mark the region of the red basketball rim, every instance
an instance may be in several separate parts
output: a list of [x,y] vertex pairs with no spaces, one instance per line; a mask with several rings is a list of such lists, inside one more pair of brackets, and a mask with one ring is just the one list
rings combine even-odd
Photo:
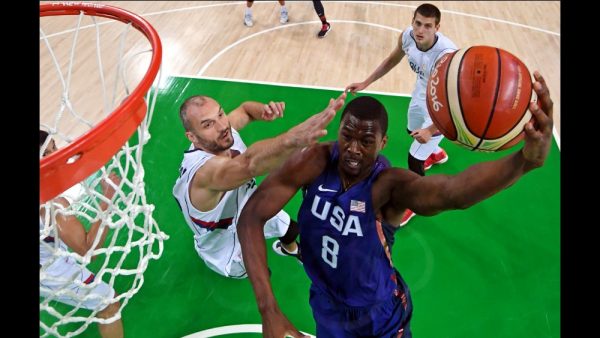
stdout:
[[94,3],[72,2],[58,2],[40,5],[40,16],[78,15],[82,12],[86,15],[104,17],[130,24],[147,37],[152,46],[152,56],[149,68],[139,84],[123,102],[108,116],[100,122],[89,131],[78,137],[75,141],[40,160],[40,203],[44,203],[84,179],[103,166],[120,148],[131,136],[144,118],[147,112],[144,96],[152,85],[160,67],[162,56],[162,45],[157,32],[146,20],[134,13],[112,6]]

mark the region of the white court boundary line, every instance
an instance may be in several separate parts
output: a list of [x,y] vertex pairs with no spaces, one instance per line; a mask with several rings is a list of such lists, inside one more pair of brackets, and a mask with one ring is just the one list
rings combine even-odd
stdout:
[[[277,82],[250,80],[230,78],[206,76],[200,75],[171,74],[170,77],[185,78],[201,79],[223,81],[242,83],[247,83],[264,85],[281,86],[297,88],[303,88],[338,91],[342,91],[346,88],[322,86],[307,85]],[[373,91],[365,90],[360,93],[400,97],[411,97],[411,95],[406,93],[401,93],[377,91]],[[556,127],[553,125],[553,135],[557,144],[558,149],[560,152],[560,139]]]
[[557,130],[555,125],[553,125],[553,135],[557,144],[558,149],[560,153],[561,148],[560,145],[560,138]]
[[[314,21],[307,21],[277,26],[260,31],[244,37],[232,43],[221,50],[205,63],[203,67],[197,73],[196,77],[200,78],[207,69],[209,67],[221,56],[238,45],[260,35],[283,29],[290,28],[302,25],[320,23],[320,21],[312,20]],[[385,29],[400,33],[403,31],[397,28],[373,23],[350,20],[329,20],[333,23],[339,23],[360,24]],[[324,87],[320,87],[307,85],[289,84],[288,82],[287,86],[298,88],[310,88],[334,90],[339,90],[338,88]],[[560,138],[556,126],[553,126],[553,134],[559,150],[560,152]],[[411,96],[404,94],[396,95],[389,93],[370,91],[369,92],[365,91],[364,93],[368,93],[388,95],[399,96]],[[253,81],[247,80],[248,83],[278,85],[272,82]],[[242,80],[231,80],[234,82],[245,82]],[[191,76],[182,76],[186,78]]]
[[[521,27],[561,37],[559,33],[532,26],[495,18],[448,10],[441,10],[442,13],[446,13],[486,20]],[[228,46],[208,61],[208,63],[199,71],[198,75],[202,75],[206,68],[228,49],[232,48],[236,45],[258,35],[280,29],[297,26],[303,24],[311,24],[321,22],[316,20],[306,22],[283,25],[252,34],[243,38]],[[244,5],[245,2],[234,2],[195,6],[160,11],[142,14],[140,16],[145,17],[194,10],[223,6]],[[409,8],[413,9],[417,6],[391,3],[368,1],[341,1],[339,2],[330,2],[330,4],[342,3],[376,5],[398,7]],[[331,22],[338,23],[357,23],[387,29],[398,32],[402,32],[402,30],[387,26],[366,22],[362,22],[350,20],[331,20]],[[75,29],[70,29],[64,31],[51,34],[46,36],[47,39],[57,36],[75,31]],[[560,152],[560,139],[556,127],[553,125],[553,134]],[[395,95],[391,93],[377,92],[365,92],[370,93],[388,95]],[[80,29],[85,29],[94,27],[94,25],[81,26]],[[110,21],[97,24],[99,25],[114,23],[114,19]],[[287,84],[287,86],[296,87],[303,87],[299,85]],[[273,3],[276,1],[265,1],[264,3]],[[318,88],[320,87],[304,86],[307,88]],[[259,81],[250,83],[262,83]],[[263,84],[275,84],[265,82]],[[320,89],[332,89],[324,87]],[[406,94],[401,94],[398,96],[403,96]]]
[[[485,20],[506,24],[538,31],[552,35],[559,36],[560,38],[560,33],[555,32],[533,26],[526,25],[506,20],[483,16],[465,13],[456,11],[448,10],[439,10],[443,15],[444,13],[475,18]],[[414,5],[405,5],[401,4],[380,2],[368,1],[344,1],[344,3],[357,4],[380,5],[385,6],[402,7],[415,9],[418,7]]]
[[[160,11],[142,14],[137,14],[140,16],[145,18],[146,17],[164,14],[176,13],[177,12],[188,11],[207,8],[224,6],[237,5],[243,4],[239,2],[235,2],[233,3],[221,3],[206,5],[179,8]],[[69,29],[67,30],[51,34],[46,36],[46,38],[49,38],[73,32],[77,29]],[[116,22],[115,20],[112,20],[100,23],[99,22],[98,26],[104,25]],[[91,28],[96,26],[91,24],[89,25],[81,26],[80,30]],[[42,40],[42,38],[39,39]]]
[[[295,27],[297,26],[310,24],[321,23],[320,21],[314,20],[312,21],[307,21],[289,24],[282,25],[274,27],[261,31],[252,34],[244,37],[227,46],[210,59],[200,70],[197,75],[202,75],[209,66],[218,58],[223,54],[229,50],[235,47],[239,44],[257,36],[275,31],[277,30]],[[337,23],[341,23],[360,24],[390,30],[399,33],[403,30],[383,25],[366,22],[357,21],[351,20],[331,20],[328,22]]]
[[[262,324],[242,324],[240,325],[233,325],[218,327],[201,331],[182,337],[183,338],[207,338],[220,336],[229,334],[240,333],[262,333]],[[301,331],[303,334],[313,338],[317,338],[314,336]]]
[[[236,79],[232,78],[216,77],[199,75],[172,74],[171,77],[200,79],[213,80],[234,82],[241,83],[247,83],[264,85],[281,86],[299,88],[304,88],[324,90],[342,91],[346,88],[340,87],[334,87],[322,86],[308,85],[279,82],[260,81],[254,80]],[[411,97],[411,94],[390,92],[374,91],[370,91],[366,90],[359,93],[383,95],[389,96],[406,97]]]
[[[491,17],[476,15],[450,10],[441,10],[442,13],[454,14],[454,15],[470,17],[485,20],[506,24],[538,31],[560,37],[560,33],[547,30],[540,28],[506,20],[498,19]],[[138,15],[142,17],[146,17],[165,14],[202,9],[222,6],[245,5],[245,1],[241,2],[235,2],[221,3],[206,5],[193,6],[147,13]],[[348,4],[359,4],[374,5],[399,7],[415,9],[418,6],[391,3],[368,1],[328,1],[327,4],[337,4],[341,3]],[[76,31],[74,29],[70,29],[48,35],[45,38],[49,38]],[[94,25],[81,26],[80,29],[85,29],[94,27]],[[103,22],[98,25],[114,23],[112,20],[108,22]],[[262,1],[259,3],[275,3],[275,1]]]

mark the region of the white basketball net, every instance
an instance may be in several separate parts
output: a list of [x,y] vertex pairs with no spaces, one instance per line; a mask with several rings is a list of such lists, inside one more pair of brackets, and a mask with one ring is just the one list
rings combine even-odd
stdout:
[[[53,200],[39,206],[46,211],[40,222],[40,336],[70,337],[80,334],[92,323],[111,323],[120,318],[122,310],[141,287],[144,281],[143,274],[150,260],[159,258],[163,250],[163,241],[169,237],[161,231],[152,216],[154,206],[146,201],[142,155],[143,147],[151,137],[148,131],[157,95],[157,87],[150,88],[145,98],[148,108],[147,114],[135,133],[100,170],[61,195],[71,195],[70,206],[64,208]],[[49,144],[50,138],[54,140],[59,149],[75,140],[111,113],[126,97],[141,78],[149,65],[151,46],[147,39],[129,24],[82,14],[76,16],[41,17],[40,22],[40,66],[41,82],[40,129],[48,131],[50,136],[40,148],[40,158]],[[82,256],[63,245],[57,230],[56,215],[74,215],[89,231],[91,223],[100,222],[98,233],[90,250]],[[111,184],[116,191],[111,200],[104,196],[100,184],[112,171],[122,178],[118,185]],[[81,273],[60,273],[67,266],[85,268],[95,274],[94,281],[86,285],[81,279]],[[90,291],[104,281],[116,292],[116,297],[100,296]],[[112,317],[103,319],[96,317],[99,311],[116,302],[120,303],[119,312]],[[100,305],[94,309],[86,309],[86,304],[95,301]],[[109,232],[104,243],[98,243],[103,232]],[[99,206],[102,201],[109,204],[105,211]],[[91,26],[82,26],[83,21],[90,21]],[[71,305],[65,305],[63,299],[70,299]],[[95,55],[88,52],[95,45]],[[82,43],[92,45],[83,50]]]

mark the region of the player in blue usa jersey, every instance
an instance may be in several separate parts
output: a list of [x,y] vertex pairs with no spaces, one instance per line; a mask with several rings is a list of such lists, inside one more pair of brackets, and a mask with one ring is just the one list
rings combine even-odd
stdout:
[[533,101],[529,107],[535,119],[525,125],[525,145],[518,151],[496,160],[477,164],[456,175],[441,175],[421,176],[409,170],[398,168],[389,168],[384,158],[378,155],[387,142],[387,112],[380,102],[368,96],[359,97],[348,103],[342,114],[337,142],[316,144],[295,153],[281,167],[266,178],[245,205],[239,220],[238,233],[246,268],[254,290],[262,320],[264,337],[303,336],[282,313],[272,292],[266,261],[266,253],[262,225],[276,213],[302,188],[304,192],[304,200],[299,212],[300,244],[305,269],[311,281],[310,302],[317,329],[317,337],[411,337],[410,324],[412,309],[409,291],[393,265],[389,249],[390,243],[385,235],[387,224],[397,228],[405,210],[409,207],[422,215],[433,215],[445,210],[467,208],[514,184],[522,175],[543,165],[551,146],[552,130],[552,103],[545,81],[536,71],[534,87],[541,107]]

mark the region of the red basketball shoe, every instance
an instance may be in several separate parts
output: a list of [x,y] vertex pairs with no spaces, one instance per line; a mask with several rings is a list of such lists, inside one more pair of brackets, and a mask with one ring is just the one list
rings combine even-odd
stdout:
[[407,208],[401,220],[400,226],[403,226],[408,223],[408,221],[416,215],[414,212],[408,209]]
[[441,164],[447,162],[448,158],[448,156],[446,152],[441,148],[440,147],[441,151],[437,153],[433,153],[425,160],[424,165],[424,169],[427,170],[431,168],[433,164]]

